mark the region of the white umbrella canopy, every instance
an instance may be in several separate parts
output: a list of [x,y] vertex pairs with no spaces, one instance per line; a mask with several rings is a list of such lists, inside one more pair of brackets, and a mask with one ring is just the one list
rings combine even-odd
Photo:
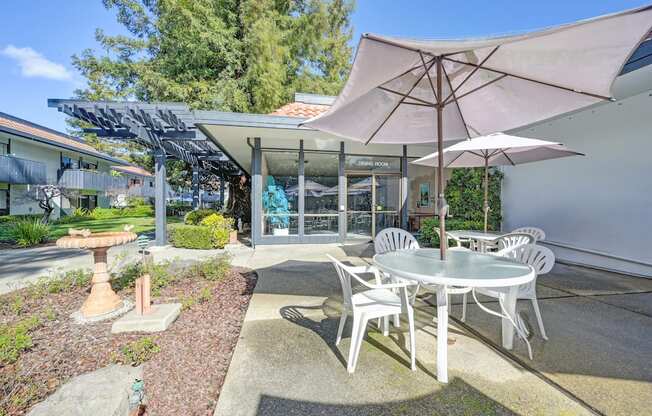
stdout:
[[[561,143],[529,138],[514,136],[502,133],[494,133],[489,135],[462,141],[443,150],[443,167],[450,168],[484,167],[484,229],[486,233],[489,207],[488,202],[488,170],[489,166],[517,165],[527,163],[584,154],[568,149]],[[436,152],[411,162],[418,165],[439,167],[439,153]]]
[[[437,142],[441,154],[444,140],[459,140],[512,129],[610,99],[612,83],[628,58],[652,28],[652,5],[640,8],[520,35],[468,40],[416,40],[365,34],[361,38],[347,83],[329,111],[304,123],[304,125],[356,141],[407,144]],[[444,235],[445,201],[443,197],[442,168],[440,165],[439,188],[440,232]],[[440,252],[445,259],[445,243]]]

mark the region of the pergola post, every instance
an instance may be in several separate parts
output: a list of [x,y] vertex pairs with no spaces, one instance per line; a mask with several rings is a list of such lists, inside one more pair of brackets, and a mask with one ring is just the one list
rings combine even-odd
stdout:
[[163,246],[167,244],[166,227],[166,196],[167,192],[166,185],[166,170],[165,166],[166,156],[164,149],[154,149],[155,173],[155,246]]
[[192,209],[194,210],[199,208],[200,179],[199,166],[193,163],[192,168],[192,176],[191,180],[192,192]]
[[225,193],[225,178],[223,175],[220,179],[219,195],[220,197],[220,208],[223,209],[225,208],[225,203],[224,199]]

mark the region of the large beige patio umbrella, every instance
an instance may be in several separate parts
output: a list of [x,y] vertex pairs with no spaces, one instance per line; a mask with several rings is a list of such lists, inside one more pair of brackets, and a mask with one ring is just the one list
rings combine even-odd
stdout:
[[[443,150],[443,167],[448,168],[484,167],[484,178],[483,182],[484,194],[483,210],[484,214],[484,232],[487,232],[489,206],[488,201],[488,174],[490,166],[511,166],[538,161],[580,155],[584,154],[568,149],[560,143],[529,138],[514,136],[502,133],[494,133],[489,135],[462,141]],[[439,153],[436,152],[411,162],[414,164],[428,166],[439,166]]]
[[[443,192],[443,141],[460,140],[508,130],[610,99],[612,84],[627,59],[652,28],[652,5],[635,9],[524,34],[492,38],[460,40],[417,40],[366,34],[361,37],[347,83],[329,111],[304,123],[310,127],[356,141],[401,144],[428,143],[436,142],[439,154],[438,203],[441,235],[445,235],[445,216],[447,208]],[[440,256],[445,259],[446,246],[444,238]]]

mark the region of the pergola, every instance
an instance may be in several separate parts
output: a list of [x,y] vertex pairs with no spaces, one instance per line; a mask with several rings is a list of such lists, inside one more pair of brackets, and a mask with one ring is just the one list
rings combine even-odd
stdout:
[[218,147],[196,128],[194,115],[187,105],[180,103],[148,103],[124,101],[118,102],[105,101],[101,102],[71,99],[48,99],[48,106],[86,123],[93,127],[84,129],[85,132],[93,133],[102,138],[134,141],[152,152],[155,163],[155,193],[156,245],[165,245],[167,241],[166,230],[166,175],[165,160],[174,159],[185,161],[192,166],[193,209],[198,207],[200,183],[216,176],[220,178],[220,196],[224,197],[224,180],[228,176],[241,174],[240,170],[220,151]]

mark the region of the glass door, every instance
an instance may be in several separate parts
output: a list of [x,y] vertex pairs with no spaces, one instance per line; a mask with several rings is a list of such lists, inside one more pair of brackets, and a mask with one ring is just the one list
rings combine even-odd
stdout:
[[370,239],[373,235],[372,225],[373,219],[373,176],[369,175],[353,176],[349,175],[346,180],[347,204],[347,238],[352,239]]
[[373,236],[384,229],[393,227],[400,228],[401,178],[399,175],[374,175],[374,192],[375,196]]

